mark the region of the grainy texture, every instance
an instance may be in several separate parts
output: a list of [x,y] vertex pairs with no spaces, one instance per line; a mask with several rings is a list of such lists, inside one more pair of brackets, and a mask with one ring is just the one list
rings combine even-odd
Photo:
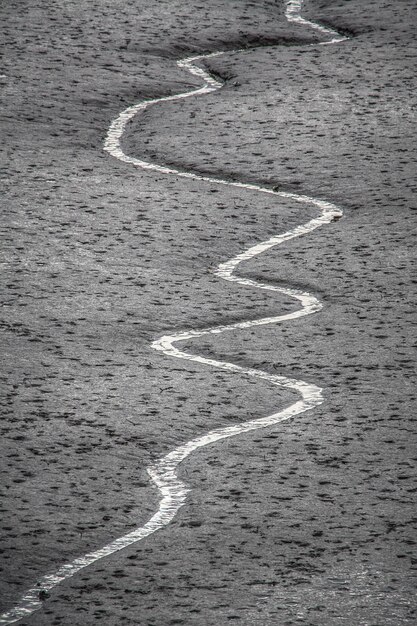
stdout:
[[209,67],[226,81],[221,91],[199,98],[156,106],[132,122],[122,144],[127,153],[198,172],[268,183],[333,201],[345,208],[345,218],[300,240],[290,242],[241,267],[242,274],[316,292],[326,307],[320,314],[279,327],[267,327],[193,342],[187,349],[317,383],[326,389],[325,405],[273,430],[237,438],[200,451],[186,462],[181,474],[194,487],[188,504],[167,529],[89,569],[58,589],[27,625],[199,624],[399,625],[415,623],[415,382],[415,278],[411,271],[415,239],[416,18],[412,0],[397,2],[346,0],[307,3],[306,16],[352,34],[351,40],[340,45],[309,47],[320,38],[306,28],[286,23],[281,2],[90,2],[58,0],[48,5],[15,1],[2,9],[6,54],[3,75],[3,129],[7,194],[4,211],[3,376],[1,546],[1,609],[7,609],[37,577],[145,522],[158,501],[143,468],[183,441],[217,426],[265,415],[294,400],[294,396],[265,384],[169,359],[150,350],[150,340],[163,333],[284,312],[295,305],[289,300],[218,281],[209,271],[236,252],[309,218],[307,209],[250,193],[134,170],[103,153],[102,142],[111,120],[125,107],[146,98],[178,92],[199,85],[173,61],[189,53],[258,45],[265,46],[209,60]]

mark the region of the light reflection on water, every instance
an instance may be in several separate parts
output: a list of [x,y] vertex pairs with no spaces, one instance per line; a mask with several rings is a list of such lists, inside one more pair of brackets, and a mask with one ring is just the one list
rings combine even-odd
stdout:
[[281,626],[290,626],[295,623],[312,626],[414,626],[417,622],[417,576],[410,578],[409,573],[404,571],[399,572],[385,571],[369,566],[345,570],[335,569],[327,574],[315,576],[310,581],[295,585],[293,580],[288,580],[288,586],[258,584],[252,587],[252,591],[257,598],[257,609],[247,616],[252,624],[266,624],[275,623]]

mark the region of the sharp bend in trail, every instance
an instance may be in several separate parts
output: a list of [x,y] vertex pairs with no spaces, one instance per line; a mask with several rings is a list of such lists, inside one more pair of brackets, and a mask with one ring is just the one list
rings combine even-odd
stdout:
[[[301,397],[298,401],[283,410],[263,418],[254,419],[238,425],[215,429],[204,435],[195,438],[176,448],[147,469],[148,474],[162,494],[159,509],[147,523],[104,547],[65,564],[53,573],[42,577],[37,584],[27,591],[14,608],[0,616],[0,625],[12,624],[31,614],[40,608],[49,591],[84,568],[124,548],[137,542],[169,524],[185,501],[188,489],[176,474],[178,465],[188,456],[199,448],[230,437],[279,423],[322,404],[322,388],[306,382],[191,354],[181,350],[174,345],[179,342],[211,334],[220,334],[227,331],[283,322],[318,312],[323,306],[312,294],[294,289],[279,287],[240,277],[234,274],[239,264],[254,257],[283,242],[311,232],[317,228],[342,216],[342,209],[329,202],[303,195],[278,191],[265,187],[204,176],[155,164],[126,155],[122,150],[120,142],[128,122],[140,112],[156,103],[178,100],[212,92],[221,88],[222,84],[195,63],[227,53],[223,51],[191,57],[178,61],[177,65],[203,81],[203,86],[191,91],[139,103],[124,110],[110,126],[105,142],[104,149],[119,160],[140,168],[200,181],[241,188],[292,200],[318,209],[320,215],[306,223],[255,245],[220,265],[215,272],[220,278],[249,287],[282,293],[299,301],[300,308],[291,313],[199,330],[191,330],[161,337],[152,343],[152,347],[168,356],[180,358],[242,375],[264,379],[275,385],[297,391]],[[302,0],[288,0],[286,4],[286,19],[309,27],[332,39],[314,45],[324,45],[343,41],[347,38],[329,28],[304,19],[301,15]]]

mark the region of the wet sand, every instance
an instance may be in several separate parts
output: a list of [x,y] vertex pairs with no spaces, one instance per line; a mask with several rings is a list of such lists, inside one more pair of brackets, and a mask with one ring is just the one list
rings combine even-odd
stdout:
[[192,488],[189,503],[167,529],[96,565],[56,589],[39,612],[21,624],[223,624],[233,620],[245,624],[413,624],[415,620],[415,349],[412,261],[415,226],[415,21],[412,3],[340,2],[309,2],[305,16],[350,33],[351,40],[339,46],[306,46],[321,38],[285,20],[282,5],[211,2],[204,8],[190,2],[147,3],[117,11],[113,3],[55,3],[50,9],[18,2],[3,25],[9,49],[4,70],[4,123],[8,193],[4,213],[4,379],[1,610],[7,610],[38,577],[146,522],[160,499],[144,471],[148,464],[183,442],[210,429],[268,414],[295,401],[296,395],[255,381],[173,360],[150,350],[151,341],[165,332],[225,323],[292,310],[292,300],[225,284],[211,274],[214,266],[252,244],[305,221],[313,215],[307,208],[238,191],[131,169],[102,152],[103,139],[111,122],[123,108],[144,99],[177,92],[200,84],[175,66],[175,59],[189,53],[258,45],[264,46],[210,60],[206,65],[226,82],[221,91],[188,102],[159,105],[132,122],[122,144],[127,153],[201,173],[272,184],[282,189],[325,198],[344,207],[345,219],[242,265],[239,273],[250,278],[297,286],[318,295],[326,307],[320,314],[290,324],[195,341],[185,349],[308,381],[325,388],[326,403],[282,426],[203,449],[185,463],[180,475]]

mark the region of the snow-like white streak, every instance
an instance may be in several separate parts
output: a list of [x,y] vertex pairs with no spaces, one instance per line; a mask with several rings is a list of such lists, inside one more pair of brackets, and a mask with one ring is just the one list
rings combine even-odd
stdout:
[[322,42],[318,45],[327,45],[335,43],[340,43],[347,40],[349,38],[330,28],[308,20],[302,17],[301,12],[303,0],[287,0],[286,7],[286,17],[289,22],[293,22],[302,25],[306,26],[315,30],[320,34],[331,37],[329,41]]
[[[234,272],[243,261],[247,261],[286,241],[309,233],[321,226],[341,217],[343,210],[329,202],[304,195],[278,191],[257,185],[200,175],[148,162],[125,154],[121,146],[121,139],[129,121],[142,111],[157,103],[173,101],[217,91],[223,85],[196,63],[226,53],[222,51],[210,54],[194,56],[178,61],[177,65],[204,81],[203,86],[195,90],[142,102],[126,109],[112,122],[106,137],[104,149],[119,160],[137,167],[183,178],[240,188],[268,194],[313,207],[318,210],[319,215],[308,222],[253,246],[218,266],[215,273],[220,278],[246,286],[280,293],[292,297],[300,303],[300,308],[290,313],[199,330],[190,330],[161,337],[152,343],[153,348],[169,356],[187,360],[246,376],[259,378],[277,386],[298,392],[302,398],[285,409],[271,415],[236,425],[215,429],[204,435],[195,438],[176,448],[146,470],[162,496],[158,510],[145,525],[119,538],[102,548],[75,559],[71,563],[61,566],[56,572],[44,576],[21,597],[17,605],[0,616],[0,625],[12,624],[30,615],[41,607],[50,590],[91,564],[139,541],[169,524],[186,500],[188,489],[177,475],[178,465],[195,450],[226,438],[274,425],[316,407],[322,403],[322,388],[302,381],[184,352],[174,345],[179,342],[213,334],[220,334],[228,331],[284,322],[315,313],[323,307],[315,296],[299,290],[271,285],[238,276]],[[286,20],[309,27],[333,39],[322,44],[341,42],[346,39],[333,30],[300,17],[302,0],[289,0],[286,5]]]

